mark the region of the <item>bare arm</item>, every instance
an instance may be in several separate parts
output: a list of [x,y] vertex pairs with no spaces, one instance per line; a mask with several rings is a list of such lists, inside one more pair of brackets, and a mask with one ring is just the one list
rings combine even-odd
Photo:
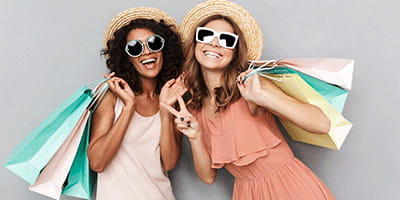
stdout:
[[217,171],[211,167],[211,159],[204,145],[202,137],[202,132],[200,127],[196,119],[190,113],[187,109],[184,102],[182,98],[178,94],[178,99],[181,110],[179,112],[170,106],[165,104],[161,103],[161,105],[170,111],[176,117],[175,122],[177,125],[177,129],[181,132],[188,137],[191,145],[194,163],[196,173],[203,182],[208,184],[212,184],[215,180]]
[[[161,131],[160,144],[160,150],[161,158],[163,165],[164,169],[168,171],[174,168],[179,160],[181,153],[181,134],[175,128],[173,121],[173,117],[171,113],[166,109],[160,105],[160,111],[162,127]],[[166,82],[161,90],[160,95],[160,103],[172,106],[177,100],[176,94],[178,91],[180,96],[187,90],[183,85],[182,81],[181,76],[176,79],[172,79]]]
[[[134,111],[134,95],[132,98],[133,93],[129,94],[132,91],[120,91],[130,89],[126,82],[118,78],[113,78],[108,81],[110,88],[113,92],[107,92],[103,100],[99,105],[92,118],[91,135],[88,151],[89,162],[92,169],[97,172],[103,172],[106,167],[114,157],[120,147],[122,141]],[[114,122],[115,113],[114,112],[114,108],[116,101],[116,97],[113,93],[117,94],[120,98],[124,99],[124,106],[117,120]],[[126,88],[121,88],[120,85],[122,85]]]
[[189,138],[189,139],[191,146],[193,156],[193,160],[195,168],[195,171],[203,183],[211,184],[215,182],[217,171],[218,170],[211,168],[212,163],[209,155],[205,148],[201,135],[201,131],[199,132],[195,138]]
[[178,132],[174,130],[173,123],[173,118],[171,114],[167,111],[163,109],[160,109],[161,120],[161,124],[160,149],[161,159],[164,169],[167,171],[172,170],[176,165],[180,157],[181,151],[181,134],[177,133]]
[[[314,105],[301,102],[298,100],[287,95],[283,92],[269,79],[261,78],[257,75],[252,75],[243,85],[242,83],[238,84],[239,89],[242,95],[248,102],[256,104],[268,110],[279,117],[292,123],[307,131],[317,134],[327,134],[330,129],[330,121],[320,108]],[[246,74],[244,71],[237,79]]]

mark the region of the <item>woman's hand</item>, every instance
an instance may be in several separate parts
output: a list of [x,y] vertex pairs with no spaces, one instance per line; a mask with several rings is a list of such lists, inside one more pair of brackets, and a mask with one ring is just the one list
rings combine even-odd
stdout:
[[135,95],[134,93],[127,82],[121,78],[117,77],[114,77],[115,73],[113,72],[107,75],[105,73],[104,75],[105,78],[110,78],[107,82],[109,85],[109,87],[113,94],[117,97],[121,99],[125,106],[134,107],[135,103]]
[[265,92],[262,87],[261,84],[259,76],[257,74],[250,76],[246,81],[245,78],[252,70],[251,71],[250,69],[246,71],[241,73],[237,78],[237,84],[240,92],[243,98],[247,101],[249,101],[258,104],[256,105],[261,105],[262,103],[262,99],[263,95]]
[[170,112],[176,117],[175,122],[177,125],[177,129],[185,135],[191,140],[199,139],[201,136],[201,131],[198,122],[194,116],[188,111],[183,99],[180,95],[175,93],[177,99],[179,103],[180,109],[180,111],[175,110],[173,107],[162,102],[159,104]]
[[176,94],[179,94],[177,95],[182,96],[187,90],[186,86],[184,84],[184,73],[183,73],[176,79],[172,79],[166,82],[161,90],[160,95],[160,103],[162,103],[168,105],[172,105],[177,101],[177,97]]

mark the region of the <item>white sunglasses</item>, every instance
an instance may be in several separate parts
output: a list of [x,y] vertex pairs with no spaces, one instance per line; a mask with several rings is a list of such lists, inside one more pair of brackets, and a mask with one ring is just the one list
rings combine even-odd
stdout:
[[206,43],[211,43],[214,38],[218,36],[218,42],[222,47],[230,49],[234,49],[238,41],[239,36],[235,34],[227,32],[219,32],[209,28],[203,27],[197,27],[196,32],[196,40],[197,42]]

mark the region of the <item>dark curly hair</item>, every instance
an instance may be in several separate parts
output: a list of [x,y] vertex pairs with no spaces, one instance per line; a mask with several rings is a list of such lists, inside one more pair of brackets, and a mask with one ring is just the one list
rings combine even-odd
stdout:
[[157,22],[152,19],[134,19],[127,25],[114,32],[114,38],[107,41],[107,48],[102,50],[101,54],[107,58],[106,63],[110,72],[115,72],[116,76],[125,80],[136,94],[141,94],[143,91],[142,84],[137,71],[130,61],[128,56],[125,51],[126,39],[129,32],[133,29],[144,28],[150,30],[165,39],[164,47],[162,51],[163,59],[162,69],[156,78],[157,82],[155,90],[155,94],[159,94],[163,85],[169,80],[178,76],[182,72],[183,58],[183,49],[179,35],[174,31],[172,29],[170,25],[165,24],[163,20]]

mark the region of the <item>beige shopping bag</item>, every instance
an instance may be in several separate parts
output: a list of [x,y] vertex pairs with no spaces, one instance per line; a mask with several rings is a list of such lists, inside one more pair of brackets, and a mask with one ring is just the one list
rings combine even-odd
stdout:
[[319,107],[331,121],[331,128],[329,133],[325,135],[310,133],[285,120],[280,121],[293,140],[324,147],[335,149],[339,150],[352,127],[352,123],[345,119],[340,112],[336,109],[323,97],[309,85],[297,74],[264,74],[278,79],[273,81],[278,87],[288,95],[293,97],[303,102],[312,104]]

